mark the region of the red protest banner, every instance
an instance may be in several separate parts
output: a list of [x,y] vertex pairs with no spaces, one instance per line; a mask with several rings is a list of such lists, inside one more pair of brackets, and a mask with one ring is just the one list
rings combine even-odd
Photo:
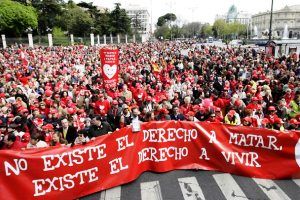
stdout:
[[100,52],[101,64],[102,68],[103,80],[104,84],[104,88],[107,89],[112,88],[117,86],[118,80],[118,76],[119,72],[118,68],[119,60],[119,53],[118,49],[101,49]]
[[244,176],[273,179],[300,178],[300,147],[299,132],[292,131],[284,132],[262,129],[224,125],[215,123],[201,122],[197,123],[191,122],[180,122],[170,121],[168,122],[158,122],[142,123],[140,132],[132,133],[131,128],[127,127],[108,135],[103,136],[90,143],[73,147],[56,147],[41,149],[21,151],[0,151],[0,190],[6,199],[58,199],[62,197],[66,199],[73,199],[132,181],[145,171],[149,170],[157,172],[164,172],[176,169],[195,169],[216,170]]

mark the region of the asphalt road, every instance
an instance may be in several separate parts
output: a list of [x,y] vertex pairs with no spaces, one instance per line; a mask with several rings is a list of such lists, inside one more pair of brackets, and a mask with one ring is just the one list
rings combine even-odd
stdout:
[[300,179],[288,180],[272,180],[249,178],[223,173],[210,171],[180,170],[160,174],[148,172],[144,173],[136,180],[131,183],[100,192],[81,198],[83,200],[165,200],[201,200],[205,199],[210,200],[223,200],[227,199],[234,200],[263,200],[267,199],[274,200],[300,200]]

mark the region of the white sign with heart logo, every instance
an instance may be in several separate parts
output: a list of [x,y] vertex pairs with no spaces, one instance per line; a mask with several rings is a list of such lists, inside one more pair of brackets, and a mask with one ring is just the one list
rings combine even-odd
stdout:
[[104,64],[103,69],[105,75],[110,79],[116,74],[117,70],[117,65],[112,65],[112,66],[108,64]]

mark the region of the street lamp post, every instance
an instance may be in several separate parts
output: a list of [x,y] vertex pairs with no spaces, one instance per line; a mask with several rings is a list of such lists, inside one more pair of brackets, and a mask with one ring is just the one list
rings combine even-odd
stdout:
[[52,47],[53,46],[53,42],[52,33],[51,34],[52,30],[52,29],[48,27],[47,27],[46,31],[48,34],[48,41],[49,47]]
[[25,30],[28,34],[29,47],[33,48],[33,40],[32,33],[33,29],[30,27],[29,27]]
[[269,35],[269,41],[271,41],[272,37],[272,25],[273,11],[273,0],[271,0],[271,7],[270,20]]

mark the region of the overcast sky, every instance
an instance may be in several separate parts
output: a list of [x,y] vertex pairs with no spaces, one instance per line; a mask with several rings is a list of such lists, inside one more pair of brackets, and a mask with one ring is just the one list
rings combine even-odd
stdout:
[[[223,14],[227,12],[229,8],[232,4],[236,5],[238,11],[245,11],[251,14],[257,14],[255,13],[266,11],[271,9],[271,0],[93,0],[95,1],[88,0],[84,0],[86,2],[93,2],[95,5],[112,8],[114,7],[114,3],[119,2],[124,7],[129,4],[139,5],[148,8],[150,15],[152,7],[153,23],[154,25],[157,21],[157,18],[169,12],[173,13],[183,22],[193,22],[191,21],[206,22],[213,23],[217,14]],[[274,0],[274,11],[282,8],[286,5],[293,5],[300,4],[300,0]],[[76,0],[75,0],[75,2],[79,2],[83,0]]]

